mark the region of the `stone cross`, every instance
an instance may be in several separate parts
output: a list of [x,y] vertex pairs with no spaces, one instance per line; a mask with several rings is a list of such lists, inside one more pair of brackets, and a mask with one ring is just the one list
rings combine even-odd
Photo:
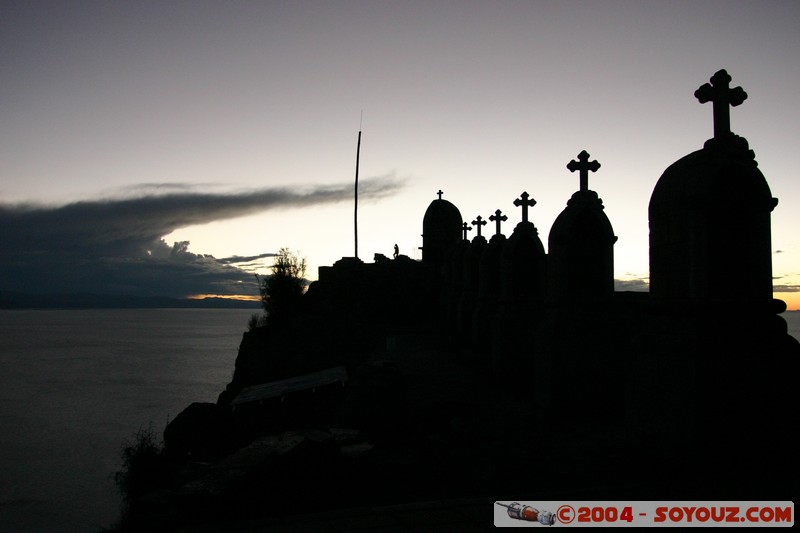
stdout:
[[528,219],[528,207],[533,207],[537,202],[532,198],[530,198],[527,192],[523,192],[520,198],[514,200],[513,204],[518,207],[522,206],[522,221],[527,223]]
[[467,222],[463,222],[462,228],[463,230],[463,240],[467,240],[467,232],[472,230],[473,229]]
[[502,215],[501,209],[495,210],[495,214],[490,216],[488,220],[496,222],[496,235],[501,235],[501,222],[505,221],[509,218],[505,215]]
[[731,133],[730,126],[730,111],[729,106],[739,106],[747,97],[747,93],[740,87],[730,88],[731,77],[724,69],[717,72],[710,78],[710,82],[703,85],[695,91],[694,96],[698,99],[701,104],[705,103],[709,101],[713,102],[713,112],[714,138],[719,138],[727,134]]
[[437,192],[438,198],[440,201],[442,198],[443,191],[441,189]]
[[476,217],[476,220],[472,221],[472,225],[477,227],[477,236],[480,237],[481,235],[481,227],[486,225],[487,223],[485,220],[484,221],[480,215]]
[[580,191],[584,192],[588,191],[588,171],[596,172],[601,166],[599,162],[595,160],[590,162],[588,160],[590,156],[584,149],[578,156],[578,161],[572,160],[567,164],[567,168],[572,172],[577,170],[580,171]]

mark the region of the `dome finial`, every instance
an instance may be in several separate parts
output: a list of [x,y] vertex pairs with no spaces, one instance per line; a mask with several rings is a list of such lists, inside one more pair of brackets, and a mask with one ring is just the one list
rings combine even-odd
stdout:
[[715,73],[710,80],[711,83],[706,83],[696,90],[694,94],[701,104],[705,103],[709,101],[713,102],[713,112],[714,138],[720,138],[731,133],[730,124],[730,110],[729,106],[734,107],[740,105],[747,98],[747,94],[741,87],[731,88],[729,85],[732,77],[723,69]]
[[532,197],[531,199],[529,195],[526,191],[522,193],[520,198],[514,200],[513,204],[518,207],[522,207],[522,222],[528,222],[528,207],[533,207],[537,202]]
[[595,172],[601,167],[600,163],[596,160],[589,162],[590,155],[584,150],[577,156],[579,161],[571,160],[567,165],[567,169],[573,172],[577,170],[580,171],[580,191],[584,192],[588,191],[588,171]]
[[496,235],[501,235],[501,223],[509,218],[505,215],[503,215],[501,210],[497,209],[494,214],[489,217],[489,220],[496,223]]

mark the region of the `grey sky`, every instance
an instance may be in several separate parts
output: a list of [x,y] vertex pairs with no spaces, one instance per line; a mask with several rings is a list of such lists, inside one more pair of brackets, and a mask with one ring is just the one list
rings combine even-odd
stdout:
[[[360,216],[360,249],[366,259],[376,252],[390,254],[394,243],[413,258],[418,252],[423,211],[441,188],[469,219],[501,209],[515,221],[520,218],[510,203],[525,189],[538,201],[530,216],[544,237],[578,183],[564,166],[584,148],[603,165],[588,184],[600,194],[619,240],[614,248],[618,277],[647,278],[647,203],[658,177],[669,164],[699,147],[712,135],[711,109],[696,102],[692,92],[723,67],[750,97],[732,112],[732,129],[748,139],[779,203],[773,218],[774,266],[780,276],[799,272],[800,183],[795,178],[793,154],[800,153],[800,107],[795,96],[800,82],[800,3],[789,1],[539,1],[373,2],[3,2],[0,10],[0,201],[6,205],[26,201],[61,204],[95,200],[108,192],[162,183],[212,192],[292,186],[299,183],[340,184],[352,181],[358,120],[363,109],[362,175],[395,175],[406,179],[406,186],[387,200],[364,206]],[[309,256],[309,273],[352,252],[352,206],[344,203],[266,211],[231,220],[178,228],[166,241],[190,241],[195,252],[220,257],[257,255],[286,245]]]

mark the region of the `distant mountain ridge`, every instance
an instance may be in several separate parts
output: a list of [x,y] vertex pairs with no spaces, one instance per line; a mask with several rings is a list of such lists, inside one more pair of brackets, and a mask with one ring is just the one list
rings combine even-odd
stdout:
[[0,291],[0,309],[32,309],[36,308],[61,309],[89,309],[136,308],[201,308],[232,309],[236,308],[257,309],[261,307],[261,302],[223,298],[184,299],[165,297],[147,297],[127,295],[114,295],[85,293],[71,294],[34,294],[5,291]]

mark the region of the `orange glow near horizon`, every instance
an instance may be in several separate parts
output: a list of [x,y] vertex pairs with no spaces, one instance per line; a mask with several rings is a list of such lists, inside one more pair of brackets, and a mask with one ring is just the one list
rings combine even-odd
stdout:
[[215,298],[236,300],[249,301],[260,301],[260,297],[252,295],[232,295],[210,294],[196,294],[187,296],[187,299],[198,300],[209,298]]
[[[776,292],[772,294],[774,298],[782,300],[786,303],[788,311],[800,311],[800,292]],[[207,298],[216,298],[248,301],[259,302],[261,297],[253,295],[232,295],[210,294],[196,294],[187,296],[187,299],[200,300]]]
[[800,292],[777,292],[773,293],[773,298],[779,299],[785,302],[787,306],[787,310],[791,311],[795,311],[800,310]]

